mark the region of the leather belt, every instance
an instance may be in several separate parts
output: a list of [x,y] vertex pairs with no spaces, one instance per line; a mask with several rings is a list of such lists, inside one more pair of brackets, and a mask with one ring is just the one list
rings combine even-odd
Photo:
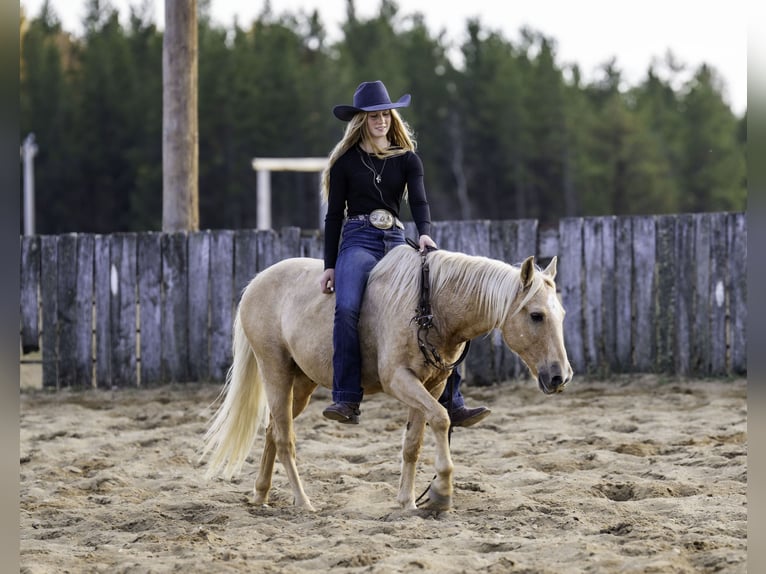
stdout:
[[390,229],[395,226],[399,229],[404,230],[404,225],[400,220],[388,211],[383,209],[377,209],[369,214],[364,214],[349,216],[347,220],[369,221],[370,224],[379,229],[385,230]]

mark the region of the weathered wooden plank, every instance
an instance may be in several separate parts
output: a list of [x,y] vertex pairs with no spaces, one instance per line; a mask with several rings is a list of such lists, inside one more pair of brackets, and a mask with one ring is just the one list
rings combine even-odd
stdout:
[[747,273],[748,269],[747,254],[747,221],[744,213],[736,213],[727,215],[728,249],[728,272],[730,280],[729,294],[729,305],[731,338],[730,349],[730,367],[732,374],[743,375],[747,373]]
[[40,236],[22,236],[21,241],[20,303],[21,333],[21,348],[23,355],[40,350],[40,305],[39,301],[40,275]]
[[517,238],[517,226],[515,221],[509,221],[493,221],[489,229],[489,249],[488,256],[511,264],[512,263],[510,254],[516,246]]
[[323,243],[324,239],[323,235],[317,230],[313,230],[309,233],[302,235],[300,245],[300,250],[301,256],[305,257],[323,259],[324,249]]
[[301,228],[291,226],[281,228],[279,236],[279,260],[301,256]]
[[616,259],[616,217],[612,216],[602,217],[602,309],[603,315],[602,328],[603,360],[604,369],[610,373],[617,369],[616,348],[617,315],[616,300]]
[[221,382],[225,380],[226,373],[232,361],[232,329],[234,313],[234,232],[225,230],[211,232],[210,243],[210,322],[211,326],[210,343],[210,380]]
[[633,271],[632,218],[624,217],[616,219],[615,226],[615,271],[614,280],[615,302],[615,371],[620,372],[629,372],[633,370],[633,308],[632,297]]
[[656,231],[655,220],[653,216],[635,217],[633,224],[633,246],[634,280],[633,288],[635,303],[634,358],[636,370],[647,373],[656,372],[656,346],[655,299]]
[[[483,385],[490,384],[499,380],[505,380],[513,376],[513,371],[502,373],[502,356],[505,352],[499,332],[492,332],[489,336],[477,338],[472,341],[470,350],[466,358],[462,373],[464,379],[472,384]],[[498,233],[498,225],[487,229],[487,252],[481,254],[503,260],[508,247],[512,241]],[[471,249],[479,248],[477,243]],[[504,229],[504,226],[499,226],[499,229]]]
[[726,236],[726,213],[721,213],[707,214],[711,221],[711,282],[710,286],[711,314],[711,341],[710,354],[711,374],[717,376],[727,374],[727,303],[729,280],[727,258],[728,254]]
[[694,219],[690,214],[678,216],[676,226],[675,257],[676,264],[674,270],[673,278],[675,285],[676,298],[675,311],[675,350],[674,373],[687,376],[692,374],[691,350],[693,337],[694,319],[696,244],[694,234]]
[[603,302],[602,298],[603,278],[603,220],[599,218],[585,218],[583,222],[583,244],[584,280],[585,302],[583,312],[583,325],[586,371],[590,373],[598,373],[604,376],[603,353]]
[[[472,341],[469,353],[466,358],[464,373],[465,378],[470,384],[481,385],[492,384],[497,378],[496,367],[498,367],[496,357],[498,349],[495,344],[494,339],[491,335],[484,337],[480,337]],[[448,244],[453,246],[453,250],[472,255],[488,256],[490,251],[489,224],[485,221],[458,221],[452,223],[453,227],[445,236]],[[437,242],[438,246],[445,248],[442,244]]]
[[210,374],[209,359],[210,355],[209,344],[210,255],[210,231],[199,231],[188,235],[188,298],[189,379],[193,381],[208,381]]
[[517,221],[516,229],[517,237],[512,261],[518,265],[530,255],[534,255],[536,259],[537,264],[544,267],[553,256],[545,257],[538,252],[538,221],[534,219],[523,219]]
[[[483,385],[511,379],[516,376],[515,367],[516,356],[505,345],[499,330],[493,330],[488,336],[474,340],[466,360],[465,368],[463,372],[464,378],[479,385]],[[510,250],[515,247],[516,239],[516,228],[508,222],[493,222],[488,229],[489,246],[487,255],[491,258],[508,262]]]
[[[523,219],[512,222],[515,235],[515,239],[510,246],[507,261],[518,267],[526,258],[532,255],[536,256],[536,263],[540,265],[548,264],[548,260],[539,259],[537,251],[537,242],[538,222],[534,219]],[[508,365],[507,368],[511,369],[516,378],[529,376],[529,369],[516,354],[506,348],[504,343],[502,343],[501,365]],[[502,337],[498,337],[499,341],[503,342]]]
[[473,221],[464,221],[459,223],[459,233],[458,237],[457,250],[470,255],[489,256],[490,251],[489,226],[489,221],[483,220],[477,220]]
[[564,323],[564,336],[570,363],[574,371],[582,373],[586,369],[583,333],[583,250],[583,220],[579,218],[562,218],[559,223],[559,250],[561,255],[558,262],[557,283],[561,292],[562,301],[567,313]]
[[77,270],[75,304],[76,308],[76,325],[75,380],[77,385],[87,389],[94,386],[93,338],[94,332],[94,269],[95,241],[93,235],[81,234],[77,238]]
[[188,339],[188,273],[187,234],[183,232],[163,234],[162,241],[162,269],[163,297],[161,306],[163,347],[162,352],[163,379],[167,382],[185,382],[189,380],[188,369],[189,346]]
[[450,251],[460,251],[459,221],[441,221],[432,223],[431,232],[431,236],[438,248]]
[[45,388],[58,388],[58,280],[58,236],[41,236],[41,282],[40,286],[42,313],[42,383]]
[[[553,256],[558,255],[559,249],[559,239],[558,234],[559,232],[557,228],[541,229],[537,235],[537,241],[538,243],[536,253],[542,259],[547,260],[552,259]],[[537,220],[533,220],[537,225]]]
[[[472,360],[471,371],[480,372],[485,369],[483,376],[484,380],[479,380],[480,384],[507,380],[528,374],[528,371],[516,354],[507,347],[499,330],[494,330],[487,338],[490,353],[488,357],[484,357],[473,348],[468,358]],[[524,254],[533,255],[535,250],[529,251],[529,234],[535,234],[536,227],[532,227],[528,224],[533,221],[536,226],[536,220],[516,221],[493,221],[489,228],[489,257],[516,265],[524,258]],[[481,365],[481,361],[485,361],[486,365]]]
[[691,369],[693,373],[700,375],[710,375],[710,356],[709,351],[711,343],[710,327],[711,305],[710,295],[711,251],[711,220],[706,214],[694,214],[695,240],[696,245],[695,254],[695,271],[694,335],[691,360]]
[[657,308],[656,315],[657,335],[656,350],[657,356],[656,361],[657,371],[664,373],[673,373],[675,368],[676,308],[677,293],[675,289],[675,274],[676,216],[670,215],[657,216],[655,220],[656,228],[656,302]]
[[138,386],[137,364],[137,300],[136,293],[137,287],[136,264],[137,242],[136,233],[122,233],[110,235],[111,281],[111,302],[110,307],[112,340],[111,363],[112,387]]
[[257,231],[249,229],[235,231],[234,239],[234,301],[237,305],[244,289],[255,276],[258,270],[258,254]]
[[77,318],[76,294],[77,290],[77,235],[73,233],[58,236],[58,253],[57,257],[58,271],[58,303],[57,307],[58,341],[58,388],[76,386],[77,369],[75,360],[76,356],[77,334],[76,328]]
[[[96,235],[94,239],[94,265],[95,327],[96,331],[95,342],[95,356],[96,360],[95,371],[95,385],[100,388],[110,388],[112,384],[111,357],[112,342],[111,319],[110,304],[111,306],[112,267],[110,253],[110,236]],[[115,270],[115,292],[117,287]]]
[[157,232],[147,232],[139,235],[137,245],[137,275],[139,314],[139,348],[140,364],[139,373],[141,386],[149,386],[163,382],[161,357],[163,344],[162,337],[161,303],[162,299],[162,234]]
[[[404,232],[405,238],[409,238],[417,243],[419,240],[419,235],[416,224],[412,221],[403,221],[404,227],[405,227]],[[432,231],[430,235],[436,242]]]
[[281,256],[279,243],[277,233],[273,230],[259,230],[256,232],[257,254],[257,271],[261,271],[269,267],[280,260]]

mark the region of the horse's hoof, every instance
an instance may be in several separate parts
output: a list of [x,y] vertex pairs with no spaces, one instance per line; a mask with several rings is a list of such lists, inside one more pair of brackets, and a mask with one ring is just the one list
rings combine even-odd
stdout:
[[294,501],[294,506],[299,509],[314,513],[316,512],[316,510],[309,500],[305,500],[301,502]]
[[452,506],[452,495],[443,495],[439,494],[432,489],[429,492],[428,501],[419,508],[434,511],[448,511]]

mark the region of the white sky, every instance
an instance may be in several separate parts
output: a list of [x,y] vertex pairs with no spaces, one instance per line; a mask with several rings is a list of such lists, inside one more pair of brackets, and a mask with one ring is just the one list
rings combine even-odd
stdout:
[[[500,31],[508,41],[517,41],[520,27],[528,26],[557,41],[557,64],[578,63],[586,79],[602,64],[614,56],[626,80],[633,86],[643,79],[653,58],[662,59],[670,49],[678,60],[693,69],[704,62],[713,66],[724,79],[726,88],[725,96],[736,114],[744,113],[747,103],[747,77],[748,21],[755,17],[746,0],[729,0],[725,3],[685,0],[647,0],[629,3],[612,0],[473,0],[454,2],[447,0],[398,0],[399,16],[422,12],[427,26],[434,35],[444,29],[450,41],[456,44],[464,39],[466,19],[478,17],[483,28]],[[337,37],[340,23],[345,20],[346,0],[271,0],[272,13],[278,14],[317,10],[331,37]],[[229,28],[237,16],[240,26],[248,25],[263,9],[266,0],[211,0],[212,18]],[[65,29],[79,34],[85,9],[85,0],[50,0]],[[123,17],[128,15],[128,6],[146,4],[154,7],[155,19],[161,28],[164,24],[164,0],[110,0]],[[355,0],[357,17],[366,18],[378,13],[381,0]],[[38,14],[43,0],[20,0],[30,17]]]

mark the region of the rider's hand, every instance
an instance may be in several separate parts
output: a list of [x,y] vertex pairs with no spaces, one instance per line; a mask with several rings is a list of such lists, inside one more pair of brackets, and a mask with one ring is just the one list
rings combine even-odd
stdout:
[[419,240],[419,252],[421,253],[425,252],[427,247],[430,247],[437,250],[437,245],[429,235],[420,235]]
[[322,292],[326,294],[330,294],[334,292],[334,268],[327,268],[324,272],[320,280],[320,285]]

